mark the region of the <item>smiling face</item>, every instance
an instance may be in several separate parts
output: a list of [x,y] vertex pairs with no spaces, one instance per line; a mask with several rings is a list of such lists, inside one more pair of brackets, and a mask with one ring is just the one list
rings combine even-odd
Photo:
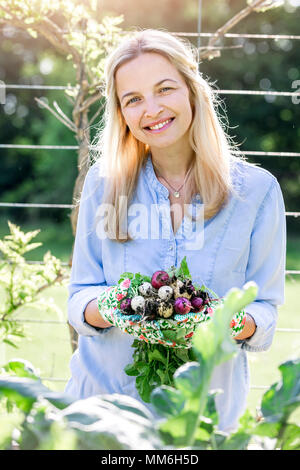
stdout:
[[178,149],[189,148],[188,131],[192,121],[192,110],[189,95],[189,90],[182,76],[171,62],[162,55],[155,53],[144,53],[125,63],[119,67],[115,75],[117,95],[119,99],[121,111],[127,125],[132,133],[137,139],[153,148],[163,149]]

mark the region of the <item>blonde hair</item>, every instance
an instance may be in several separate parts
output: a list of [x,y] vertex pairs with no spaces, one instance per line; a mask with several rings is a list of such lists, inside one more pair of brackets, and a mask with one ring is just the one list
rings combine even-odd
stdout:
[[106,178],[106,182],[103,202],[113,206],[115,211],[115,217],[112,225],[108,224],[107,236],[121,243],[132,239],[128,233],[122,232],[121,227],[123,222],[127,216],[126,207],[121,196],[127,196],[125,200],[130,201],[135,190],[142,165],[145,163],[149,150],[148,146],[135,138],[130,131],[123,117],[116,90],[115,75],[120,66],[144,53],[157,53],[165,57],[173,64],[184,79],[190,91],[191,102],[194,107],[192,123],[189,132],[190,144],[195,154],[195,160],[191,175],[194,179],[196,192],[200,193],[204,207],[204,220],[208,219],[214,216],[227,201],[230,193],[234,191],[230,173],[232,162],[245,159],[234,155],[235,145],[225,131],[217,113],[218,100],[211,85],[203,78],[198,69],[198,62],[197,51],[192,44],[169,33],[161,30],[145,29],[134,33],[121,42],[119,46],[108,56],[105,69],[106,87],[105,91],[106,103],[103,128],[99,130],[96,136],[96,151]]

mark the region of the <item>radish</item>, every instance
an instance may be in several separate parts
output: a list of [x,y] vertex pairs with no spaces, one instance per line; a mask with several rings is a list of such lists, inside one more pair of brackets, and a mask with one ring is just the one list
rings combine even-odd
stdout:
[[173,293],[173,289],[169,286],[161,286],[158,291],[158,295],[162,300],[167,301],[171,298]]
[[164,302],[165,301],[160,301],[157,311],[158,315],[161,317],[166,319],[171,317],[173,314],[173,307],[172,303]]
[[153,291],[152,286],[149,282],[145,282],[139,286],[139,291],[142,295],[146,296],[149,296],[153,294]]
[[191,304],[193,308],[196,312],[199,312],[204,306],[204,302],[202,298],[200,297],[195,297],[191,300]]
[[173,283],[171,284],[174,289],[174,295],[175,299],[181,297],[188,298],[186,299],[191,299],[192,295],[194,294],[194,290],[195,290],[191,283],[191,281],[187,281],[183,282],[182,281],[178,279]]
[[136,296],[132,298],[131,303],[131,308],[135,311],[139,313],[142,313],[144,309],[145,304],[145,300],[144,297],[140,296]]
[[170,278],[167,272],[163,271],[157,271],[152,275],[151,284],[152,286],[157,289],[165,285],[168,285],[170,281]]
[[191,302],[186,298],[182,297],[178,297],[175,301],[174,306],[176,313],[180,314],[184,314],[189,313],[192,307]]
[[120,305],[120,309],[126,312],[129,312],[131,309],[131,300],[128,296],[128,298],[123,299]]

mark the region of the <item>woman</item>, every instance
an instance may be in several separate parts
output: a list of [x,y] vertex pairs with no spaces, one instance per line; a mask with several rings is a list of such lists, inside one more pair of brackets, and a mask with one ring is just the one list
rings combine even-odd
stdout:
[[79,334],[79,346],[71,361],[72,376],[65,390],[77,398],[104,393],[123,393],[139,399],[135,386],[135,378],[125,375],[124,367],[132,361],[132,337],[113,327],[102,318],[97,306],[97,295],[109,286],[117,284],[120,274],[126,271],[150,275],[156,270],[178,265],[185,255],[194,282],[207,285],[221,297],[232,287],[241,287],[249,280],[256,281],[259,291],[256,300],[247,307],[246,325],[238,337],[239,351],[235,357],[215,369],[210,386],[224,390],[216,399],[220,429],[230,433],[237,427],[239,418],[245,409],[249,385],[249,374],[246,351],[266,351],[271,346],[277,317],[277,306],[284,303],[284,280],[286,235],[284,202],[278,181],[272,174],[236,156],[234,148],[217,115],[215,95],[211,86],[199,73],[196,56],[191,46],[167,33],[153,30],[144,30],[125,40],[108,58],[106,68],[106,99],[105,125],[99,136],[100,159],[89,169],[82,193],[74,250],[68,306],[69,321]]

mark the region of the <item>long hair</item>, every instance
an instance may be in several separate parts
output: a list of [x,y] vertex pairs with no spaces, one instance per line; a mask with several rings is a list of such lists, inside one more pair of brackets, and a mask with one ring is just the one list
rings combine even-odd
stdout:
[[195,186],[195,192],[200,193],[204,207],[204,220],[213,217],[228,200],[230,193],[234,191],[231,175],[231,165],[238,160],[244,160],[244,156],[235,156],[236,147],[231,138],[227,135],[222,122],[218,115],[217,106],[219,102],[211,84],[203,78],[199,71],[197,51],[192,44],[169,33],[161,30],[147,29],[135,32],[132,36],[125,39],[119,45],[107,58],[105,69],[105,87],[106,106],[104,114],[104,124],[96,136],[96,146],[97,158],[101,158],[101,167],[106,177],[106,182],[103,202],[114,207],[114,217],[109,219],[107,230],[107,236],[119,242],[131,240],[130,234],[122,229],[123,223],[127,217],[127,205],[124,201],[130,202],[137,184],[140,171],[147,157],[149,150],[148,146],[134,137],[130,131],[123,117],[116,89],[115,74],[121,65],[137,57],[141,54],[150,52],[160,54],[169,60],[183,77],[189,89],[191,104],[193,108],[193,117],[189,132],[189,141],[195,155],[194,165],[191,173]]

